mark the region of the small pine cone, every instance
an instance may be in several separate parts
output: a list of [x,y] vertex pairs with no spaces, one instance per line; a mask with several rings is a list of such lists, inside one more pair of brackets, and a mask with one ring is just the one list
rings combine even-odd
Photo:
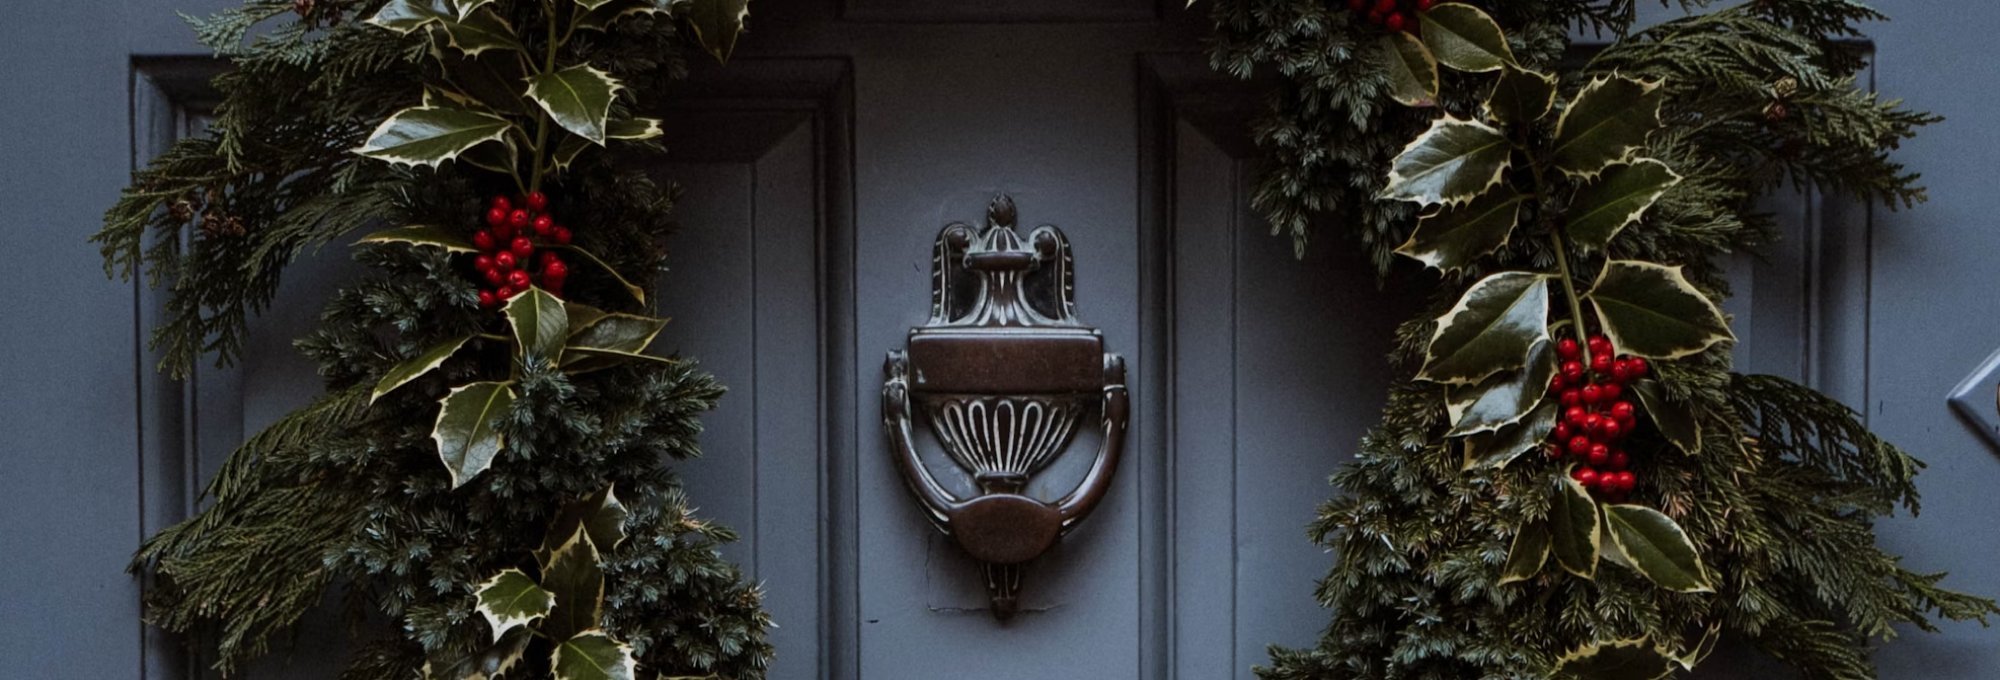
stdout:
[[189,222],[193,217],[195,212],[193,204],[189,200],[183,199],[178,199],[169,204],[168,209],[169,216],[177,223],[182,224]]
[[1774,101],[1766,106],[1763,112],[1768,121],[1775,123],[1785,121],[1789,116],[1789,112],[1788,107],[1784,101]]

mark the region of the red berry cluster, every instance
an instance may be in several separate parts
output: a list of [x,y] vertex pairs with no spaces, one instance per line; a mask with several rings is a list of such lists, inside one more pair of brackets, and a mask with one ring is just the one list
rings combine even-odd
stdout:
[[1415,14],[1428,11],[1435,4],[1435,0],[1364,0],[1348,0],[1347,7],[1352,12],[1365,15],[1368,21],[1391,32],[1417,31],[1419,23]]
[[1649,366],[1643,357],[1615,356],[1610,340],[1599,334],[1588,339],[1590,359],[1587,366],[1577,341],[1566,338],[1558,342],[1559,372],[1551,379],[1550,393],[1558,397],[1564,410],[1553,430],[1547,452],[1552,459],[1570,457],[1580,462],[1571,474],[1576,481],[1602,498],[1614,501],[1624,500],[1638,481],[1629,468],[1629,455],[1618,445],[1636,426],[1635,406],[1625,395],[1627,385],[1647,375]]
[[546,195],[536,190],[523,198],[519,207],[503,195],[492,199],[485,217],[486,227],[473,234],[472,243],[480,251],[474,260],[474,266],[486,287],[478,292],[482,308],[496,308],[532,285],[537,285],[552,294],[560,296],[568,274],[568,266],[556,252],[538,249],[537,242],[544,246],[569,244],[572,236],[568,228],[557,224],[549,213]]

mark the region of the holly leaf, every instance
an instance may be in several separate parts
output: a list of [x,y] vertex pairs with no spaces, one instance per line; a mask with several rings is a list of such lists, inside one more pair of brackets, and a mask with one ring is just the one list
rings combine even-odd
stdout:
[[474,57],[488,50],[495,49],[524,51],[513,26],[491,9],[469,13],[455,20],[448,18],[439,22],[443,29],[451,46],[467,56]]
[[594,322],[572,333],[568,340],[569,348],[607,350],[630,353],[641,352],[649,346],[668,322],[664,319],[624,313],[605,314]]
[[579,332],[609,314],[601,309],[581,303],[572,301],[565,301],[565,309],[567,314],[569,325],[566,337],[572,338]]
[[1447,412],[1454,426],[1447,436],[1463,436],[1496,430],[1520,420],[1542,401],[1548,390],[1549,382],[1557,369],[1552,342],[1544,340],[1533,344],[1528,351],[1525,366],[1518,370],[1494,374],[1476,385],[1447,387]]
[[496,0],[452,0],[458,17],[462,19],[470,15],[476,10],[488,4],[492,4]]
[[1518,369],[1525,365],[1529,350],[1535,343],[1548,341],[1546,321],[1548,310],[1547,277],[1529,272],[1501,272],[1477,281],[1446,314],[1437,320],[1437,329],[1429,342],[1424,365],[1417,378],[1451,385],[1476,383],[1496,373]]
[[1586,645],[1562,657],[1558,662],[1555,674],[1556,680],[1663,680],[1673,673],[1670,657],[1655,648],[1643,639],[1633,639],[1606,643]]
[[412,245],[437,247],[449,252],[461,252],[472,253],[478,251],[473,245],[450,229],[432,225],[414,225],[374,232],[356,241],[356,244],[367,243],[407,243]]
[[467,334],[441,343],[416,356],[395,365],[378,381],[371,393],[370,405],[399,387],[417,379],[435,369],[455,353],[474,336]]
[[611,0],[575,0],[576,4],[586,10],[595,10],[611,2]]
[[1694,546],[1681,528],[1670,518],[1654,509],[1636,505],[1611,505],[1605,507],[1605,521],[1614,546],[1632,567],[1661,587],[1678,592],[1713,592],[1713,588]]
[[1418,12],[1423,42],[1442,64],[1461,71],[1472,72],[1493,71],[1514,63],[1515,59],[1500,27],[1490,16],[1473,6],[1461,3],[1445,3],[1434,6],[1427,12]]
[[553,552],[544,571],[542,586],[554,595],[553,611],[543,620],[542,631],[552,639],[564,639],[598,626],[601,616],[604,585],[604,575],[598,563],[599,553],[586,532],[580,528],[571,533],[558,549]]
[[603,31],[621,19],[638,14],[665,13],[670,0],[611,0],[602,3],[577,18],[574,25],[576,29]]
[[505,633],[517,626],[522,626],[549,613],[554,603],[553,595],[539,586],[534,580],[518,569],[508,568],[481,584],[476,592],[477,611],[487,619],[496,645]]
[[670,365],[679,363],[677,359],[640,352],[629,352],[601,349],[572,347],[566,350],[564,362],[561,367],[564,371],[574,374],[585,373],[609,368],[635,360]]
[[1517,223],[1520,209],[1527,197],[1504,186],[1484,193],[1462,207],[1444,209],[1419,219],[1418,225],[1407,242],[1398,247],[1395,252],[1423,263],[1427,266],[1447,271],[1462,269],[1505,245]]
[[455,489],[489,467],[506,442],[498,427],[516,399],[509,382],[478,382],[455,388],[441,401],[442,407],[432,435],[438,446],[439,454],[451,476],[451,487]]
[[1500,182],[1511,163],[1511,146],[1501,132],[1481,122],[1454,118],[1448,115],[1433,122],[1430,128],[1405,147],[1393,161],[1387,183],[1381,194],[1382,199],[1411,201],[1426,205],[1437,204],[1462,205]]
[[1606,336],[1621,350],[1647,358],[1672,359],[1699,353],[1718,342],[1735,339],[1726,320],[1717,306],[1686,280],[1681,268],[1634,260],[1615,260],[1607,263],[1586,297],[1591,301]]
[[1407,32],[1386,33],[1378,42],[1383,54],[1390,86],[1389,93],[1393,100],[1411,107],[1430,107],[1436,104],[1440,83],[1437,61],[1417,38]]
[[577,634],[556,645],[552,654],[551,665],[554,677],[558,680],[633,680],[636,672],[636,664],[631,647],[611,638],[601,630],[591,630]]
[[1595,248],[1603,248],[1625,227],[1639,221],[1650,207],[1669,190],[1681,182],[1682,178],[1663,163],[1652,159],[1639,159],[1629,164],[1614,166],[1594,182],[1579,189],[1570,206],[1565,230],[1575,243]]
[[419,106],[400,110],[378,125],[365,143],[353,151],[361,155],[393,163],[416,166],[436,166],[479,144],[503,138],[513,126],[508,120],[492,114],[461,108],[441,106]]
[[1699,422],[1690,410],[1669,400],[1660,384],[1653,380],[1642,380],[1631,385],[1631,389],[1637,396],[1642,408],[1667,440],[1690,456],[1699,453],[1701,439]]
[[616,496],[613,486],[608,486],[586,498],[566,505],[552,522],[541,546],[537,551],[537,559],[547,566],[560,548],[560,542],[574,536],[580,527],[589,536],[592,546],[604,546],[605,550],[615,549],[627,536],[623,526],[630,512]]
[[1493,91],[1483,105],[1486,115],[1505,123],[1512,124],[1528,123],[1541,119],[1553,109],[1558,79],[1553,75],[1509,65],[1503,68],[1501,75],[1496,82]]
[[1649,135],[1661,126],[1660,109],[1665,94],[1657,81],[1651,83],[1616,75],[1597,77],[1581,90],[1559,119],[1552,141],[1551,157],[1559,170],[1570,176],[1593,176],[1614,164],[1625,162],[1644,146]]
[[457,16],[458,8],[453,4],[454,0],[390,0],[364,22],[401,34],[406,35],[427,25]]
[[554,248],[578,254],[586,260],[594,264],[613,277],[638,302],[643,305],[646,300],[645,289],[633,284],[608,264],[589,251],[573,245],[559,245]]
[[1472,435],[1466,439],[1466,469],[1503,467],[1525,453],[1546,442],[1555,425],[1560,409],[1559,401],[1545,400],[1521,420],[1492,432]]
[[1602,537],[1598,507],[1585,489],[1575,480],[1565,476],[1558,482],[1558,488],[1551,501],[1550,517],[1551,539],[1551,552],[1563,569],[1586,579],[1594,578]]
[[610,106],[623,85],[604,71],[585,64],[531,77],[527,94],[543,108],[557,124],[570,132],[601,146],[606,139]]
[[569,327],[567,313],[562,301],[538,287],[532,287],[509,300],[504,309],[524,361],[540,361],[552,364],[560,361]]
[[498,141],[476,145],[459,156],[457,161],[500,174],[514,176],[516,172],[517,152],[510,136]]
[[1510,548],[1507,561],[1503,566],[1498,586],[1527,580],[1538,574],[1547,560],[1551,547],[1551,535],[1545,523],[1538,522],[1523,527],[1516,535]]
[[738,37],[744,31],[748,13],[747,5],[749,0],[691,0],[682,14],[687,20],[704,50],[725,64],[733,52]]

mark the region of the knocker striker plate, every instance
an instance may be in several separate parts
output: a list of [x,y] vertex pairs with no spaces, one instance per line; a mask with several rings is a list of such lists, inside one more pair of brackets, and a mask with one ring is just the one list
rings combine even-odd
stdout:
[[[941,231],[934,246],[931,319],[910,331],[905,351],[890,351],[885,366],[883,417],[899,472],[931,522],[983,565],[995,616],[1006,620],[1016,611],[1022,566],[1046,551],[1093,510],[1106,492],[1121,451],[1129,410],[1122,357],[1104,351],[1102,333],[1075,318],[1073,261],[1068,240],[1055,226],[1038,226],[1024,238],[1015,231],[1016,212],[1011,198],[1002,195],[992,201],[982,227],[953,222]],[[1031,479],[1069,448],[1079,422],[1094,409],[1101,413],[1102,443],[1080,486],[1056,501],[1043,501],[1023,494]],[[941,486],[916,452],[913,423],[920,415],[957,467],[970,476],[976,491],[972,498],[959,498]]]

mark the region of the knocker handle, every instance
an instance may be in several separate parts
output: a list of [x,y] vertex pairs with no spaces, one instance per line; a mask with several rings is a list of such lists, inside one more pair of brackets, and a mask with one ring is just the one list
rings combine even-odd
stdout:
[[1107,353],[1104,357],[1104,380],[1101,427],[1103,436],[1099,451],[1090,469],[1078,487],[1055,504],[1062,518],[1062,527],[1065,533],[1092,512],[1109,490],[1111,480],[1123,451],[1123,443],[1129,419],[1129,400],[1125,380],[1125,367],[1122,357]]
[[885,381],[882,393],[882,417],[891,441],[892,455],[901,477],[923,505],[928,519],[943,532],[950,533],[949,517],[962,503],[943,488],[922,463],[916,449],[912,423],[912,411],[907,380],[907,358],[904,351],[891,351],[885,363]]

